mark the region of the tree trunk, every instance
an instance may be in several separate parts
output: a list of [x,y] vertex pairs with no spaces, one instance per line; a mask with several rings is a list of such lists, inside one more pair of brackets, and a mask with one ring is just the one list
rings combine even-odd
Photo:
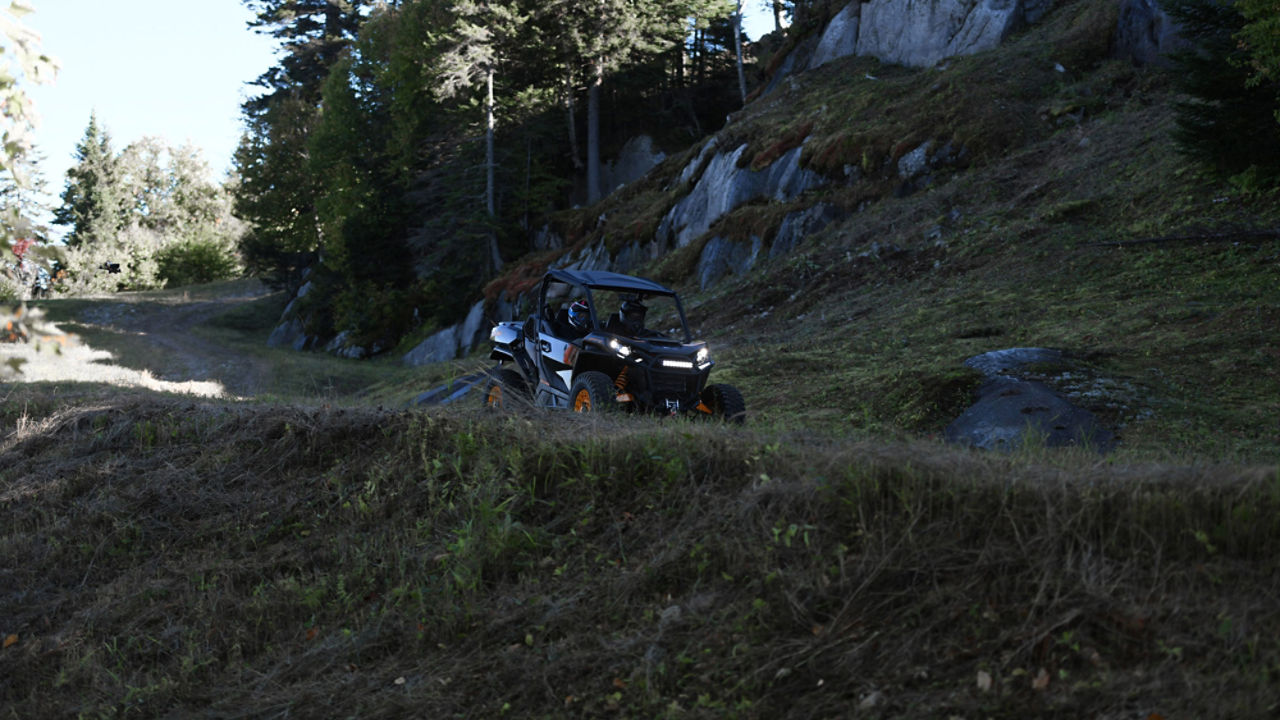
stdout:
[[[486,72],[487,93],[486,106],[486,207],[489,218],[492,222],[496,216],[495,197],[494,131],[495,127],[494,72],[490,67]],[[491,222],[491,227],[488,234],[489,266],[492,275],[503,268],[503,263],[498,245],[496,233]]]
[[587,202],[592,205],[601,199],[600,175],[600,120],[599,115],[600,91],[603,81],[603,61],[598,59],[593,61],[592,74],[588,91],[587,186]]
[[746,105],[747,89],[743,61],[742,45],[741,41],[742,27],[742,0],[737,0],[736,13],[735,11],[733,28],[738,80],[742,104]]
[[486,205],[487,213],[491,218],[495,216],[494,187],[495,183],[494,154],[494,131],[495,127],[494,110],[494,72],[490,68],[486,73],[487,92],[486,107]]
[[783,4],[782,0],[773,0],[772,5],[773,14],[775,22],[775,30],[780,33],[784,30],[783,23]]
[[578,133],[576,127],[576,109],[574,99],[574,91],[572,79],[572,71],[566,68],[565,77],[565,104],[567,116],[570,149],[572,162],[575,170],[582,170],[584,166],[579,153]]

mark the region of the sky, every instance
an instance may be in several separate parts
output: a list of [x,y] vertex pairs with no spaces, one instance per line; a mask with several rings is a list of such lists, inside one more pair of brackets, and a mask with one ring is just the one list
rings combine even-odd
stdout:
[[[35,132],[36,146],[44,156],[43,171],[55,204],[65,185],[65,172],[74,162],[75,145],[82,139],[92,112],[110,135],[116,151],[146,136],[158,136],[173,146],[189,142],[199,148],[217,179],[225,177],[241,133],[240,104],[256,92],[249,83],[275,64],[275,41],[247,29],[252,14],[239,0],[34,0],[35,12],[24,19],[28,26],[42,35],[44,51],[58,60],[61,65],[55,85],[28,87],[42,122]],[[772,28],[772,18],[759,0],[744,1],[745,31],[753,39]]]
[[43,169],[51,193],[59,196],[65,184],[65,172],[74,162],[75,145],[82,139],[91,113],[96,112],[99,124],[109,132],[115,151],[145,136],[159,136],[173,146],[189,142],[200,148],[216,178],[223,178],[241,134],[240,103],[254,93],[249,83],[274,64],[274,41],[246,28],[252,14],[237,0],[33,0],[35,12],[24,19],[27,25],[42,35],[44,51],[58,60],[61,66],[54,85],[28,87],[42,121],[35,132],[36,146],[45,157]]

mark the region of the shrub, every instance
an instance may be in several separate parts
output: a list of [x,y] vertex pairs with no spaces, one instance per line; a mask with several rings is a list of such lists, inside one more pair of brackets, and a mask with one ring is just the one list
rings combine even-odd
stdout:
[[167,288],[188,285],[205,283],[232,278],[238,275],[240,270],[236,258],[224,244],[208,240],[191,240],[166,247],[159,252],[157,256],[159,278]]

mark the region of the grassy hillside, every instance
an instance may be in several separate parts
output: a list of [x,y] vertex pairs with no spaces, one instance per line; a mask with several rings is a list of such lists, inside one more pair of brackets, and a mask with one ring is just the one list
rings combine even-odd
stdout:
[[[756,423],[862,436],[936,434],[967,405],[979,377],[962,366],[964,359],[989,350],[1021,346],[1059,347],[1072,358],[1070,372],[1090,379],[1084,404],[1121,435],[1121,456],[1153,459],[1210,457],[1274,461],[1280,458],[1280,344],[1280,195],[1248,194],[1206,176],[1180,156],[1170,138],[1175,98],[1166,72],[1110,59],[1117,5],[1109,0],[1062,2],[1044,23],[993,52],[949,61],[940,69],[913,70],[852,57],[799,76],[740,112],[721,134],[721,148],[750,143],[743,157],[757,167],[808,137],[802,162],[834,179],[831,185],[792,203],[754,202],[723,218],[706,236],[644,271],[684,289],[694,323],[711,344],[722,380],[742,385]],[[779,261],[699,293],[691,272],[708,237],[761,238],[768,242],[786,213],[822,201],[851,213]],[[598,207],[562,219],[561,226],[579,245],[601,239],[614,247],[648,237],[681,191],[671,183],[696,148]],[[963,162],[935,169],[929,185],[906,195],[896,167],[899,157],[928,140],[966,150]],[[536,265],[515,270],[518,276],[536,276]],[[845,181],[845,167],[857,168],[854,182]]]
[[0,458],[0,588],[4,715],[18,717],[950,717],[1262,717],[1278,708],[1280,479],[1276,469],[1112,464],[1064,454],[968,455],[929,443],[813,442],[701,425],[597,422],[576,417],[232,405],[84,392],[57,398],[30,391],[9,395]]
[[[1106,59],[1113,2],[1079,0],[999,51],[916,71],[851,58],[802,76],[741,112],[727,133],[751,144],[754,163],[807,136],[805,163],[838,176],[851,164],[863,174],[789,205],[754,203],[723,219],[714,234],[769,237],[786,212],[823,200],[850,213],[782,260],[701,291],[689,280],[700,242],[643,271],[677,285],[720,364],[713,374],[744,389],[751,418],[744,429],[646,418],[592,418],[523,410],[500,416],[469,407],[399,409],[422,390],[487,364],[483,354],[434,368],[404,369],[393,356],[362,363],[262,347],[284,301],[269,295],[195,322],[189,350],[217,349],[206,371],[229,388],[251,368],[252,401],[191,399],[87,384],[0,384],[0,717],[440,717],[485,718],[1270,717],[1280,710],[1280,370],[1280,202],[1201,177],[1171,146],[1168,78]],[[961,363],[980,352],[1021,345],[1065,349],[1068,366],[1036,368],[1072,389],[1121,439],[1111,455],[1030,447],[1010,455],[978,454],[943,445],[937,434],[969,401],[978,377]],[[152,313],[227,292],[226,288],[45,304],[47,313],[130,367],[163,376],[178,371],[150,342],[174,325],[142,322]],[[687,156],[595,208],[557,219],[573,243],[646,238],[677,196],[667,185]],[[969,147],[966,162],[934,171],[932,184],[906,193],[892,174],[898,156],[928,139]],[[125,303],[137,311],[122,329],[88,321]],[[502,283],[517,283],[549,258],[529,258]]]

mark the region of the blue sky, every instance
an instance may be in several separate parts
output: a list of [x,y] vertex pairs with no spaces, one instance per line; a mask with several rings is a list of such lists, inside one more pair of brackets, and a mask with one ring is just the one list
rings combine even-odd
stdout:
[[200,148],[218,178],[227,170],[240,134],[239,105],[252,89],[246,85],[274,63],[274,41],[246,29],[251,14],[239,0],[34,0],[35,11],[24,22],[42,35],[45,52],[60,60],[61,68],[55,85],[29,88],[42,122],[35,134],[37,145],[45,157],[44,172],[52,193],[60,195],[76,144],[82,137],[92,111],[110,133],[116,150],[147,135],[158,136],[177,146],[189,140]]
[[[275,63],[273,40],[251,32],[245,24],[253,17],[240,0],[34,0],[35,11],[24,22],[42,35],[45,52],[60,60],[61,68],[55,85],[29,88],[42,122],[36,133],[36,144],[45,157],[43,171],[55,200],[65,186],[65,172],[72,164],[75,145],[83,136],[91,111],[109,132],[116,150],[145,136],[159,136],[174,146],[189,141],[201,149],[216,177],[221,178],[229,168],[240,133],[240,103],[255,90],[247,84]],[[746,33],[753,38],[770,29],[772,20],[760,0],[745,1]]]

